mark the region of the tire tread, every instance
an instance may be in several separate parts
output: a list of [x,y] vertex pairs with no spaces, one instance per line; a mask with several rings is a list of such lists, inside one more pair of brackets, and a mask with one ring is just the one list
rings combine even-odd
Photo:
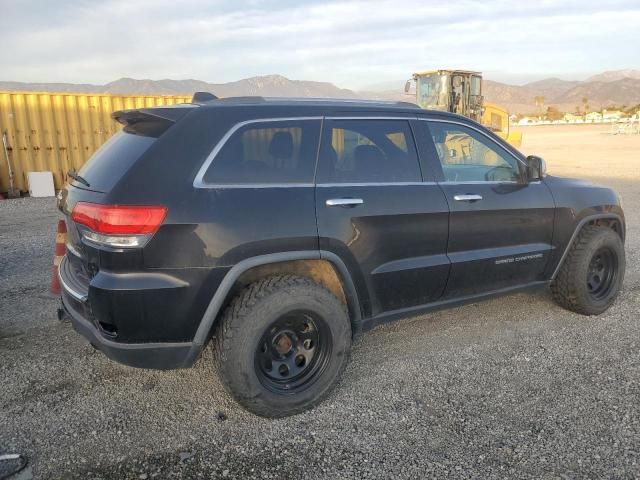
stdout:
[[555,279],[551,284],[551,292],[555,301],[562,307],[580,314],[589,315],[594,315],[592,307],[584,302],[580,294],[580,290],[586,287],[578,280],[577,270],[582,262],[591,260],[584,257],[588,254],[589,246],[595,239],[606,231],[614,232],[607,227],[595,225],[587,225],[580,232],[570,248],[568,253]]
[[[239,395],[230,385],[234,372],[227,355],[225,346],[230,344],[248,316],[255,315],[255,307],[262,299],[282,290],[290,290],[302,287],[320,289],[323,293],[331,295],[341,307],[348,319],[348,311],[345,304],[339,301],[327,288],[308,278],[294,275],[273,275],[250,284],[233,299],[225,310],[216,328],[214,339],[214,359],[217,363],[225,390],[240,403],[254,413],[262,416],[274,418],[297,414],[312,408],[325,399],[332,389],[327,389],[311,401],[296,408],[290,408],[283,412],[272,408],[253,398]],[[337,378],[340,378],[346,366],[346,361],[341,363]]]

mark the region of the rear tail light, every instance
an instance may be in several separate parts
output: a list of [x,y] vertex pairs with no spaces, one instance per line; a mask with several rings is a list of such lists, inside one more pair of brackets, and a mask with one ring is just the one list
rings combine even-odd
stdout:
[[158,229],[164,220],[168,209],[163,206],[139,206],[107,205],[82,202],[78,202],[73,209],[71,217],[74,222],[80,226],[83,237],[88,241],[100,245],[116,247],[139,247],[144,245]]

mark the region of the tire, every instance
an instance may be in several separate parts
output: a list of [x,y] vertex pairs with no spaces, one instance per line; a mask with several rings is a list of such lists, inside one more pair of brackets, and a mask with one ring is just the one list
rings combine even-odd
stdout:
[[307,278],[286,275],[268,277],[246,287],[231,303],[225,311],[216,332],[215,355],[221,380],[228,392],[247,410],[264,417],[284,417],[308,410],[323,400],[337,383],[348,361],[352,337],[351,325],[345,306],[327,289]]
[[[596,315],[600,314],[609,308],[617,296],[622,285],[625,271],[625,255],[624,246],[619,235],[608,227],[590,225],[584,227],[574,242],[551,287],[551,291],[555,301],[561,306],[569,310],[586,315]],[[601,271],[599,267],[609,265]]]

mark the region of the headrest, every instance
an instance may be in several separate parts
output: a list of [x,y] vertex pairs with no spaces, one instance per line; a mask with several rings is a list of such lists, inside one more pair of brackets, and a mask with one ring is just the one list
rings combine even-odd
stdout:
[[272,157],[280,159],[290,159],[293,155],[293,138],[290,132],[283,131],[279,131],[274,134],[269,146],[269,153]]

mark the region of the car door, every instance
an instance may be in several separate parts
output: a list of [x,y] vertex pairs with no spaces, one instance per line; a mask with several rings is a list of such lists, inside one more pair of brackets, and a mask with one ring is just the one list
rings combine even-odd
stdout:
[[428,127],[432,143],[430,159],[450,208],[449,235],[447,253],[451,263],[450,278],[444,294],[445,298],[473,295],[506,288],[520,286],[544,280],[544,270],[552,249],[554,202],[549,188],[541,181],[527,182],[524,162],[479,127],[457,121],[430,120],[419,122]]
[[[315,191],[313,182],[322,118],[301,117],[241,120],[230,128],[202,167],[193,183],[196,187],[193,203],[184,203],[185,217],[200,213],[198,232],[188,236],[193,239],[201,239],[206,244],[198,263],[229,267],[249,257],[290,250],[318,250],[315,213]],[[181,266],[184,258],[190,258],[194,249],[176,249],[171,254]],[[201,205],[196,212],[189,207],[193,204]],[[174,242],[179,245],[182,241],[175,238]]]
[[316,204],[320,249],[339,255],[347,265],[356,285],[365,316],[373,316],[386,312],[411,308],[438,299],[444,291],[449,270],[449,262],[446,255],[448,220],[448,207],[443,191],[432,181],[423,182],[409,118],[359,118],[326,118],[324,122],[316,181]]

